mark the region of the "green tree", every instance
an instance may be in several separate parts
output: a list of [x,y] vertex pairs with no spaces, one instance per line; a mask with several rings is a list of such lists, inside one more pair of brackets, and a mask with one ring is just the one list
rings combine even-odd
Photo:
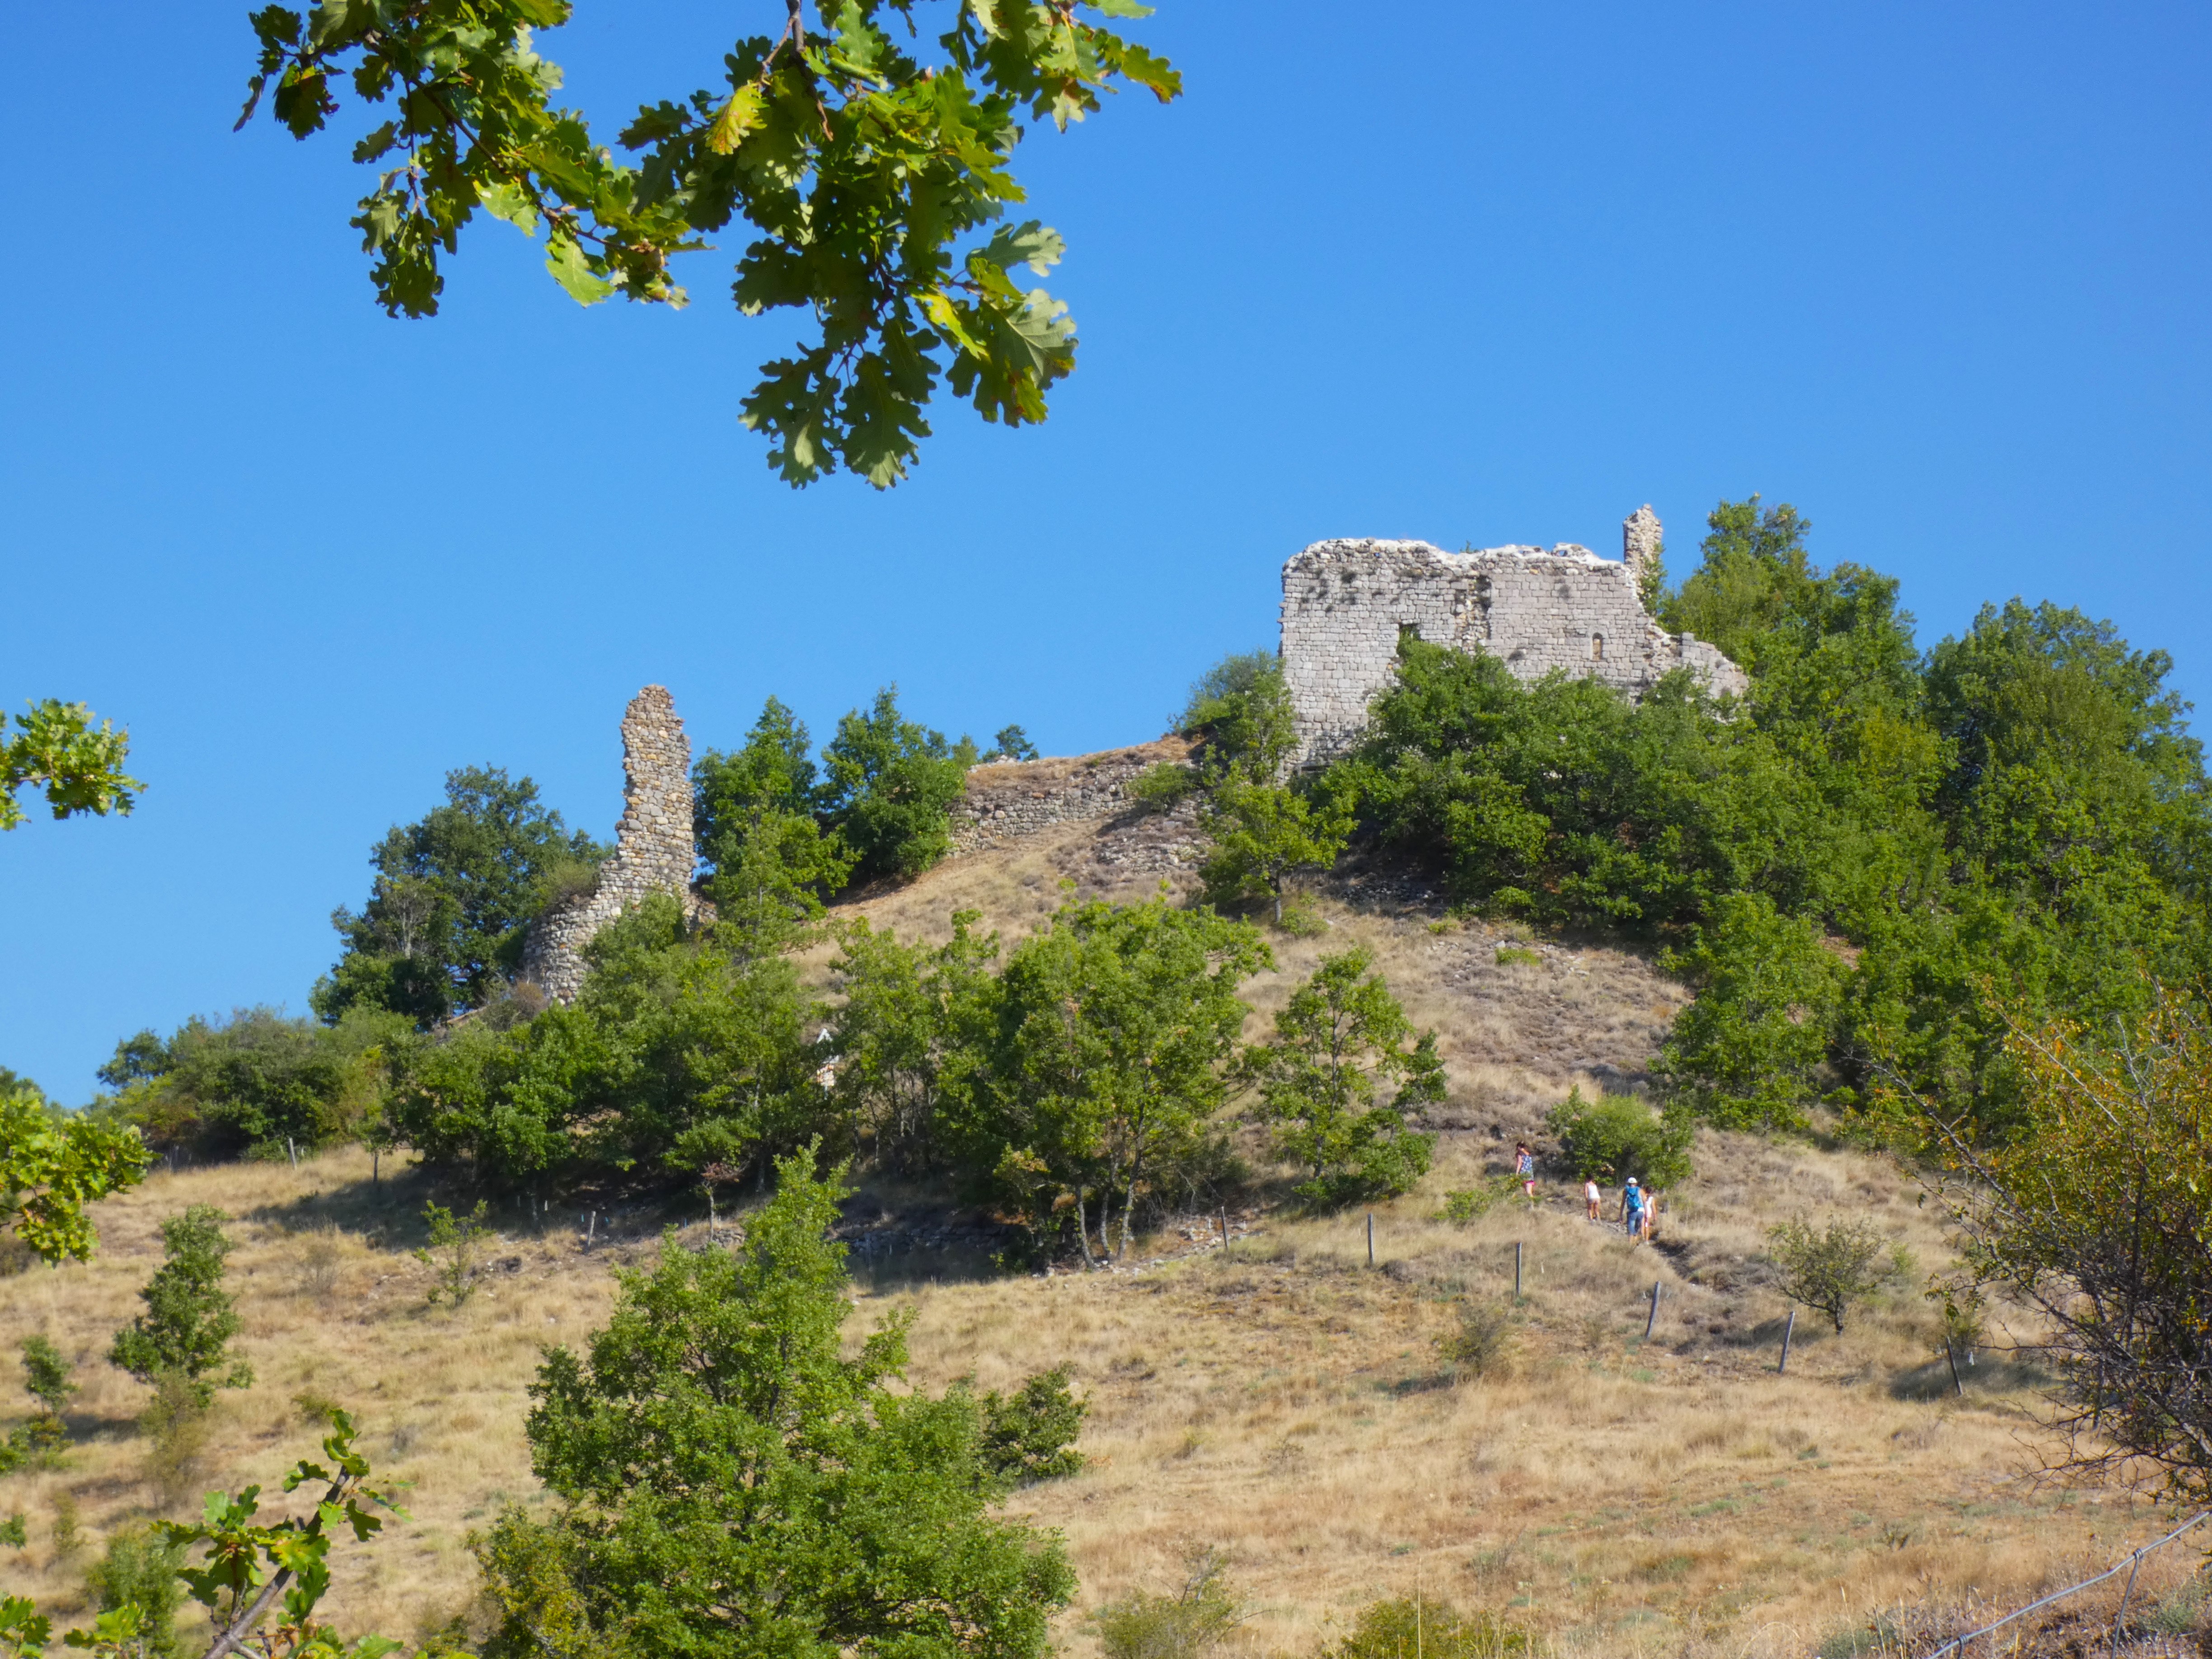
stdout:
[[863,917],[845,931],[833,972],[845,999],[833,1018],[834,1090],[842,1108],[884,1167],[907,1177],[945,1170],[960,1150],[956,1136],[963,1107],[972,1100],[981,1067],[988,1066],[999,1008],[998,986],[989,969],[1000,950],[996,934],[979,937],[973,931],[979,912],[955,912],[951,939],[939,948],[902,942],[890,932],[875,933]]
[[88,706],[51,699],[29,703],[30,713],[14,716],[15,732],[9,736],[7,717],[0,714],[0,832],[17,828],[27,817],[16,797],[27,787],[42,792],[55,820],[83,814],[131,813],[143,783],[121,770],[128,757],[128,735],[103,719],[95,728]]
[[[1275,1017],[1274,1039],[1247,1054],[1243,1069],[1259,1087],[1255,1119],[1270,1128],[1278,1155],[1306,1169],[1309,1177],[1297,1190],[1311,1203],[1334,1205],[1408,1192],[1429,1167],[1435,1137],[1411,1128],[1407,1117],[1444,1099],[1446,1079],[1432,1030],[1417,1035],[1364,946],[1327,956]],[[1387,1103],[1379,1095],[1383,1082],[1397,1085]]]
[[812,1076],[823,1062],[809,1045],[822,1014],[787,957],[729,950],[718,932],[702,940],[689,936],[681,907],[668,895],[654,895],[600,933],[586,951],[592,969],[574,1005],[550,1007],[522,1024],[474,1020],[411,1060],[385,1109],[390,1131],[437,1165],[465,1167],[476,1181],[507,1193],[538,1193],[586,1173],[656,1176],[726,1165],[757,1167],[825,1127],[824,1092]]
[[137,1185],[151,1164],[152,1154],[134,1127],[58,1112],[34,1091],[21,1090],[0,1096],[0,1226],[11,1227],[21,1240],[46,1261],[90,1259],[96,1236],[84,1209],[98,1199]]
[[1200,823],[1213,845],[1200,870],[1207,900],[1224,908],[1255,899],[1271,901],[1275,924],[1283,925],[1285,895],[1300,872],[1333,869],[1349,839],[1355,823],[1355,803],[1343,790],[1328,787],[1294,787],[1246,781],[1234,775],[1222,778],[1211,791]]
[[1039,757],[1037,750],[1022,726],[1015,724],[1000,729],[994,736],[992,749],[982,757],[986,760],[1000,760],[1016,762],[1034,761]]
[[1547,1115],[1547,1127],[1560,1143],[1564,1158],[1577,1178],[1623,1181],[1632,1176],[1653,1188],[1670,1188],[1690,1178],[1693,1168],[1690,1154],[1695,1126],[1680,1108],[1661,1113],[1634,1096],[1602,1094],[1595,1101],[1585,1099],[1576,1086],[1566,1099]]
[[844,886],[857,860],[834,830],[825,831],[815,815],[819,786],[806,728],[781,702],[770,697],[743,748],[729,754],[710,750],[695,766],[696,825],[701,855],[712,868],[704,886],[734,942],[756,953],[783,949],[799,941],[823,916],[823,900]]
[[996,1479],[1018,1488],[1071,1475],[1080,1471],[1085,1459],[1073,1447],[1089,1405],[1073,1396],[1069,1387],[1072,1368],[1064,1364],[1030,1376],[1013,1395],[987,1394],[981,1403],[983,1427],[980,1445],[981,1460]]
[[388,1061],[410,1042],[411,1021],[379,1008],[350,1008],[332,1028],[261,1007],[236,1010],[227,1021],[194,1017],[165,1040],[149,1030],[125,1041],[98,1075],[119,1091],[106,1109],[136,1125],[159,1147],[192,1147],[204,1156],[276,1158],[342,1142],[356,1133],[385,1087]]
[[[797,3],[781,36],[740,38],[724,59],[725,85],[643,107],[617,140],[638,162],[617,161],[578,112],[553,106],[562,73],[536,52],[532,32],[568,21],[568,0],[422,0],[402,6],[264,8],[252,19],[262,49],[241,125],[269,94],[276,119],[303,139],[337,112],[342,86],[392,112],[356,146],[356,158],[383,171],[353,223],[363,232],[379,301],[394,315],[434,313],[444,281],[439,263],[479,209],[532,236],[544,226],[549,271],[574,299],[683,303],[670,261],[738,223],[753,234],[737,264],[734,299],[746,315],[788,307],[812,317],[817,337],[765,366],[763,380],[739,404],[743,422],[771,435],[770,461],[794,484],[845,465],[883,488],[902,477],[928,428],[922,411],[940,375],[988,420],[1019,424],[1045,417],[1045,391],[1073,367],[1074,329],[1060,302],[1012,280],[1018,265],[1042,273],[1062,255],[1060,237],[1036,222],[1000,225],[1006,206],[1025,198],[1009,169],[1025,114],[1064,126],[1099,108],[1101,94],[1131,83],[1170,100],[1181,82],[1166,62],[1091,20],[1144,15],[1124,0],[1046,7],[1013,0],[941,6],[884,0],[818,4],[813,29]],[[934,12],[945,32],[918,36],[917,22]]]
[[1890,1277],[1882,1261],[1887,1242],[1868,1222],[1836,1218],[1818,1231],[1802,1215],[1768,1231],[1770,1253],[1781,1272],[1780,1289],[1789,1299],[1827,1315],[1838,1335],[1844,1332],[1849,1313]]
[[518,965],[526,927],[549,901],[576,888],[609,850],[582,832],[568,832],[558,812],[542,805],[532,779],[512,780],[499,768],[465,768],[447,774],[445,802],[415,823],[392,828],[371,851],[375,876],[368,902],[359,914],[341,906],[331,922],[344,941],[344,954],[309,996],[316,1014],[334,1024],[349,1007],[363,1005],[406,1013],[425,1030],[485,1000]]
[[840,719],[837,732],[822,753],[826,778],[820,795],[826,820],[855,855],[854,878],[863,880],[887,877],[910,879],[951,852],[948,811],[963,793],[966,773],[978,757],[970,738],[950,745],[942,733],[906,720],[897,708],[896,685],[879,690],[869,711],[853,710]]
[[1174,729],[1206,740],[1205,766],[1210,778],[1218,779],[1233,771],[1249,782],[1271,783],[1276,781],[1296,744],[1295,716],[1276,653],[1265,650],[1226,656],[1194,683]]
[[1808,1106],[1820,1097],[1844,970],[1841,959],[1823,946],[1810,921],[1782,915],[1764,893],[1724,895],[1714,906],[1714,918],[1692,949],[1668,960],[1698,988],[1698,997],[1674,1022],[1656,1073],[1698,1115],[1724,1127],[1774,1130],[1803,1128]]
[[839,1182],[816,1176],[811,1151],[782,1161],[775,1197],[750,1218],[738,1250],[696,1254],[668,1243],[651,1271],[623,1272],[614,1315],[583,1354],[556,1346],[540,1368],[527,1428],[534,1468],[556,1501],[544,1518],[510,1506],[477,1550],[501,1624],[485,1651],[492,1658],[754,1651],[813,1656],[844,1652],[1042,1659],[1051,1619],[1072,1597],[1075,1581],[1055,1537],[989,1512],[1012,1482],[987,1452],[986,1414],[964,1389],[939,1396],[895,1389],[905,1363],[904,1322],[894,1319],[846,1355],[840,1334],[848,1313],[842,1248],[824,1237],[838,1214]]
[[72,1367],[46,1336],[34,1334],[22,1343],[21,1352],[26,1392],[39,1403],[41,1411],[31,1427],[33,1443],[58,1447],[67,1437],[62,1417],[70,1399],[81,1390],[70,1380]]
[[1947,1172],[1937,1186],[1963,1249],[1966,1283],[1948,1285],[1954,1320],[1968,1325],[1980,1291],[1992,1289],[2027,1313],[2033,1351],[2057,1379],[2048,1398],[2074,1469],[2090,1474],[2150,1468],[2162,1472],[2175,1499],[2200,1505],[2212,1492],[2212,1398],[2204,1383],[2212,1352],[2203,1310],[2212,1303],[2212,1244],[2203,1219],[2212,1171],[2212,1032],[2200,1000],[2154,992],[2147,1012],[2113,1022],[2038,1017],[2016,1002],[2001,1006],[2007,1059],[2020,1079],[2018,1115],[2008,1135],[1984,1138],[1932,1101],[1899,1090],[1899,1104],[1924,1116]]
[[231,1297],[224,1291],[225,1261],[234,1246],[222,1231],[222,1211],[200,1204],[161,1223],[165,1261],[139,1293],[147,1310],[118,1334],[108,1354],[110,1363],[148,1384],[167,1373],[185,1378],[194,1402],[204,1408],[211,1402],[216,1388],[244,1388],[252,1384],[252,1368],[230,1352],[228,1345],[241,1327]]
[[1228,1070],[1248,1008],[1236,993],[1244,979],[1273,963],[1268,947],[1251,927],[1204,910],[1178,910],[1160,896],[1137,906],[1069,902],[1054,914],[1050,927],[1017,945],[1000,981],[998,1024],[973,1113],[961,1127],[966,1168],[993,1170],[1003,1202],[1041,1230],[1057,1231],[1060,1200],[1098,1192],[1101,1245],[1109,1206],[1121,1209],[1117,1254],[1128,1253],[1139,1198],[1186,1198],[1229,1167],[1229,1150],[1215,1121],[1228,1096]]

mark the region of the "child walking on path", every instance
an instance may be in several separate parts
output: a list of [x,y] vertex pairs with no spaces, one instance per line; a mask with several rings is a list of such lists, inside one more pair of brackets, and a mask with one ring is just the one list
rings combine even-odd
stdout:
[[1588,1220],[1593,1223],[1601,1221],[1601,1191],[1594,1176],[1585,1180],[1584,1194]]
[[1536,1200],[1536,1173],[1532,1151],[1525,1141],[1516,1143],[1516,1166],[1515,1173],[1522,1182],[1525,1194],[1533,1205]]

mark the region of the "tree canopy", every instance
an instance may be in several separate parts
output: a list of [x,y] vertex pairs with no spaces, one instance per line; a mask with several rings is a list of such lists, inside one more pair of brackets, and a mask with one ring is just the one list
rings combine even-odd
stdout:
[[15,732],[9,736],[7,716],[0,714],[0,831],[13,830],[27,820],[17,796],[27,787],[42,793],[55,820],[85,814],[131,813],[143,782],[122,771],[129,750],[128,732],[115,731],[110,720],[94,720],[88,706],[50,698],[29,704],[29,714],[13,716]]
[[895,1317],[847,1353],[840,1335],[848,1315],[842,1247],[824,1237],[838,1214],[839,1186],[805,1149],[780,1164],[776,1196],[750,1217],[736,1250],[693,1253],[669,1240],[652,1269],[622,1272],[615,1313],[583,1353],[555,1346],[540,1369],[527,1427],[534,1470],[556,1500],[546,1515],[511,1505],[477,1548],[500,1620],[489,1657],[762,1651],[823,1659],[840,1652],[929,1659],[1042,1659],[1053,1616],[1072,1598],[1075,1581],[1057,1539],[990,1510],[1019,1480],[1060,1471],[1080,1414],[1066,1398],[1065,1376],[1036,1379],[1012,1401],[979,1401],[963,1386],[938,1396],[896,1387],[905,1364],[905,1322]]
[[2050,604],[1985,608],[1966,633],[1921,652],[1892,579],[1846,562],[1822,570],[1808,556],[1808,520],[1754,497],[1715,508],[1698,568],[1660,605],[1663,625],[1715,641],[1748,671],[1752,689],[1741,707],[1717,705],[1686,673],[1669,677],[1638,702],[1563,675],[1522,685],[1498,661],[1408,641],[1362,750],[1332,769],[1336,787],[1358,798],[1366,832],[1436,866],[1460,902],[1551,926],[1618,929],[1659,943],[1700,990],[1670,1035],[1662,1068],[1671,1091],[1707,1118],[1738,1126],[1788,1126],[1823,1098],[1887,1133],[1917,1133],[1910,1121],[1875,1125],[1876,1066],[1893,1060],[1927,1096],[2002,1133],[2020,1085],[1990,993],[2093,1019],[2142,1010],[2148,972],[2177,984],[2201,980],[2212,945],[2204,872],[2212,815],[2199,744],[2186,733],[2164,653],[2135,651],[2107,624]]
[[407,1014],[425,1029],[484,1001],[519,963],[524,928],[543,908],[588,884],[592,872],[609,850],[582,831],[568,832],[558,811],[543,805],[531,778],[513,779],[500,767],[471,767],[447,773],[445,801],[414,823],[392,828],[370,852],[374,877],[368,902],[360,913],[342,906],[331,919],[345,943],[341,959],[311,993],[311,1006],[332,1024],[349,1007],[363,1006]]
[[1028,117],[1065,127],[1101,109],[1102,95],[1133,85],[1167,102],[1181,92],[1180,76],[1165,61],[1097,21],[1149,15],[1135,0],[835,0],[754,4],[781,32],[736,39],[711,85],[643,106],[608,149],[580,110],[556,106],[562,71],[538,52],[533,33],[569,21],[571,0],[322,0],[307,13],[268,5],[252,17],[260,52],[240,126],[266,101],[276,120],[301,140],[326,128],[349,91],[368,110],[355,159],[380,171],[356,214],[378,300],[392,316],[434,313],[461,230],[481,211],[544,241],[548,272],[579,302],[685,303],[673,262],[737,226],[747,235],[732,291],[741,313],[796,310],[811,327],[737,405],[743,423],[770,437],[769,460],[787,481],[802,485],[845,465],[881,489],[903,478],[929,428],[923,412],[940,379],[989,421],[1017,425],[1045,418],[1047,391],[1074,367],[1075,328],[1062,303],[1015,280],[1021,267],[1042,275],[1063,256],[1061,237],[1036,220],[1005,223],[1007,208],[1027,199],[1010,169]]

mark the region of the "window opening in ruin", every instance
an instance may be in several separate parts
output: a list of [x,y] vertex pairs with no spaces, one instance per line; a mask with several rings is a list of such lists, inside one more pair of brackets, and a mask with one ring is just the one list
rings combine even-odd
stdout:
[[1604,639],[1602,634],[1594,634],[1591,637],[1591,657],[1593,661],[1601,661],[1604,657]]

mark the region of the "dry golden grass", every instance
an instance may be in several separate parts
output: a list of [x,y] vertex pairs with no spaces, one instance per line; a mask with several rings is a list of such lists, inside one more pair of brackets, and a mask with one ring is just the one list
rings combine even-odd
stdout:
[[[1327,933],[1276,943],[1280,971],[1253,986],[1255,1029],[1323,950],[1367,941],[1418,1018],[1441,1029],[1455,1079],[1437,1167],[1419,1193],[1376,1210],[1376,1267],[1367,1267],[1364,1216],[1302,1220],[1250,1213],[1226,1252],[1170,1230],[1153,1248],[1188,1252],[1136,1272],[860,1286],[854,1335],[902,1304],[916,1308],[911,1381],[932,1389],[969,1372],[988,1388],[1066,1362],[1091,1402],[1083,1475],[1020,1494],[1013,1506],[1064,1532],[1084,1586],[1061,1639],[1078,1656],[1095,1647],[1083,1612],[1133,1588],[1169,1589],[1194,1547],[1224,1547],[1253,1613],[1237,1642],[1249,1654],[1310,1654],[1355,1607],[1397,1592],[1496,1607],[1540,1629],[1558,1652],[1792,1654],[1899,1601],[2015,1603],[2147,1540],[2160,1522],[2127,1494],[2042,1484],[2032,1376],[1985,1352],[1965,1400],[1950,1398],[1928,1308],[1910,1291],[1873,1307],[1839,1337],[1802,1317],[1789,1375],[1773,1370],[1783,1306],[1758,1258],[1766,1226],[1796,1211],[1869,1216],[1916,1254],[1923,1277],[1947,1260],[1944,1242],[1907,1178],[1881,1160],[1708,1133],[1698,1181],[1674,1194],[1655,1249],[1587,1224],[1566,1191],[1458,1228],[1431,1218],[1444,1189],[1466,1185],[1575,1079],[1633,1075],[1682,994],[1631,954],[1541,944],[1542,966],[1498,967],[1494,931],[1445,922],[1424,905],[1355,904],[1341,894],[1319,901]],[[539,1501],[521,1431],[528,1383],[545,1344],[576,1341],[605,1317],[611,1263],[648,1250],[656,1218],[629,1217],[612,1245],[586,1254],[578,1216],[505,1232],[486,1288],[458,1312],[428,1308],[428,1271],[409,1258],[427,1188],[408,1171],[371,1190],[366,1155],[348,1150],[304,1164],[163,1174],[97,1208],[102,1249],[94,1263],[0,1279],[0,1355],[42,1330],[81,1368],[67,1459],[0,1485],[0,1510],[29,1513],[32,1548],[0,1553],[0,1584],[68,1609],[102,1533],[160,1509],[136,1419],[147,1394],[101,1357],[159,1258],[158,1220],[200,1201],[234,1215],[233,1272],[256,1385],[221,1398],[195,1490],[275,1480],[319,1435],[294,1396],[308,1391],[355,1408],[378,1468],[410,1482],[414,1522],[340,1555],[331,1610],[343,1626],[412,1636],[466,1607],[474,1576],[465,1537],[505,1500]],[[1093,867],[1098,827],[1080,825],[947,866],[863,908],[877,925],[942,937],[950,909],[974,904],[1011,938],[1050,913],[1067,872]],[[1508,1373],[1454,1383],[1435,1352],[1463,1301],[1509,1297],[1514,1242],[1527,1266]],[[57,1494],[73,1494],[93,1544],[73,1560],[56,1559],[49,1529]],[[2161,1594],[2188,1556],[2148,1569],[2144,1595]],[[1654,1339],[1642,1336],[1652,1281],[1663,1287]]]
[[[1091,1402],[1084,1475],[1023,1494],[1015,1506],[1066,1532],[1089,1607],[1133,1587],[1165,1588],[1194,1546],[1225,1547],[1255,1612],[1240,1639],[1250,1652],[1306,1652],[1364,1601],[1397,1591],[1505,1607],[1557,1637],[1561,1646],[1667,1650],[1694,1633],[1746,1652],[1790,1652],[1875,1607],[1937,1595],[2009,1601],[2146,1539],[2154,1519],[2123,1494],[2043,1488],[2032,1478],[2044,1449],[2019,1375],[1986,1356],[1965,1401],[1949,1399],[1917,1297],[1874,1308],[1841,1338],[1801,1322],[1789,1376],[1773,1374],[1780,1302],[1750,1281],[1715,1288],[1771,1217],[1835,1202],[1869,1212],[1932,1262],[1942,1243],[1893,1171],[1844,1154],[1715,1141],[1704,1150],[1711,1168],[1745,1170],[1741,1197],[1723,1206],[1708,1184],[1685,1189],[1656,1249],[1584,1224],[1560,1194],[1534,1213],[1516,1205],[1462,1229],[1427,1218],[1437,1192],[1466,1173],[1459,1153],[1419,1194],[1376,1211],[1377,1267],[1365,1267],[1364,1218],[1260,1222],[1225,1253],[1212,1248],[1136,1273],[886,1286],[859,1294],[855,1333],[901,1304],[917,1308],[912,1380],[931,1389],[971,1371],[988,1387],[1066,1361]],[[164,1175],[98,1209],[103,1247],[95,1262],[0,1280],[0,1346],[44,1329],[81,1368],[74,1447],[63,1467],[14,1477],[0,1504],[30,1513],[33,1547],[6,1565],[7,1586],[64,1608],[78,1598],[84,1557],[57,1561],[48,1536],[55,1493],[72,1492],[94,1537],[160,1508],[135,1420],[146,1393],[100,1358],[158,1257],[156,1220],[193,1202],[219,1202],[238,1216],[233,1273],[257,1384],[219,1405],[197,1489],[274,1480],[319,1434],[291,1396],[310,1389],[356,1408],[376,1464],[409,1482],[415,1522],[343,1556],[331,1607],[347,1625],[412,1633],[459,1612],[471,1595],[466,1532],[503,1500],[534,1495],[520,1425],[541,1346],[578,1339],[603,1319],[613,1290],[607,1264],[647,1248],[635,1238],[586,1255],[567,1223],[501,1242],[488,1287],[456,1314],[427,1309],[428,1273],[403,1252],[420,1191],[403,1178],[369,1200],[365,1158],[345,1152],[305,1164]],[[1500,1380],[1450,1383],[1433,1351],[1462,1297],[1508,1297],[1514,1240],[1527,1247],[1513,1370]],[[1664,1286],[1655,1340],[1641,1335],[1652,1279]],[[1087,1650],[1087,1627],[1072,1613],[1065,1643]]]

